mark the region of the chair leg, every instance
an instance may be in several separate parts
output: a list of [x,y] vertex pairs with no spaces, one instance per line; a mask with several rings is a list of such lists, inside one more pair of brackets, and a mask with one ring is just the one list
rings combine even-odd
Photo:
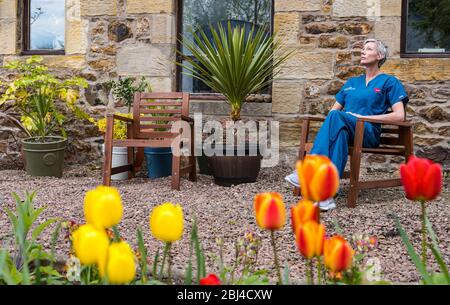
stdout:
[[113,129],[113,120],[112,116],[107,118],[106,130],[104,140],[105,151],[103,169],[103,185],[108,186],[112,185],[111,184],[111,178],[112,156],[112,151],[113,145],[112,147]]
[[293,195],[297,197],[300,196],[301,192],[300,188],[296,187],[294,187],[293,191]]
[[359,184],[360,164],[361,158],[362,146],[364,131],[364,122],[360,121],[357,121],[355,133],[354,144],[353,150],[350,162],[350,187],[347,200],[347,207],[354,208],[356,204],[359,192]]
[[174,155],[172,159],[172,189],[180,190],[180,170],[181,160],[181,156],[176,156]]
[[[134,149],[133,147],[129,147],[127,150],[128,156],[127,155],[128,163],[128,164],[133,165],[134,163]],[[135,177],[135,173],[134,166],[132,166],[130,171],[128,171],[128,178],[130,179]]]

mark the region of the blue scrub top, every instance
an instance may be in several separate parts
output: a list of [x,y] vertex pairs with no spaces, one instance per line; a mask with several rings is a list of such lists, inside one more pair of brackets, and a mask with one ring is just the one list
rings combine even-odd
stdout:
[[382,73],[373,78],[366,87],[365,74],[355,77],[350,78],[336,95],[336,101],[344,107],[344,111],[364,115],[378,115],[386,113],[395,103],[401,101],[405,104],[409,101],[408,97],[400,81],[395,77]]

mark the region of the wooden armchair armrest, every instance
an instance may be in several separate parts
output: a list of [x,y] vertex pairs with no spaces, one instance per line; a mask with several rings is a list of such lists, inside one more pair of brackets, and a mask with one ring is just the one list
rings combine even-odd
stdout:
[[190,123],[194,123],[194,119],[191,118],[191,117],[183,115],[181,115],[181,119]]
[[388,125],[402,126],[406,127],[410,127],[413,125],[412,121],[407,121],[393,122],[384,120],[367,118],[357,118],[358,121],[369,122],[374,123],[378,123]]
[[107,118],[111,118],[119,120],[126,122],[132,123],[134,122],[133,119],[125,117],[119,115],[111,114],[107,114],[106,116]]
[[303,115],[305,116],[301,116],[300,119],[301,120],[318,121],[324,121],[325,119],[325,117],[320,117],[308,115]]

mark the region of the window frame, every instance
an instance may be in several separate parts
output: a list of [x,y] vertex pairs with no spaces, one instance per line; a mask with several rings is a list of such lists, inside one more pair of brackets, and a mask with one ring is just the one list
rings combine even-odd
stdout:
[[403,58],[450,58],[450,53],[430,53],[408,52],[406,50],[406,44],[408,13],[408,0],[402,0],[401,17],[401,30],[400,53],[400,57]]
[[[181,33],[183,26],[183,10],[184,0],[175,0],[176,20],[176,61],[177,63],[182,61],[182,55],[178,53],[182,48],[180,40],[182,39]],[[204,100],[227,100],[222,94],[218,93],[197,93],[191,92],[190,94],[193,99]],[[176,67],[176,74],[175,81],[176,91],[182,91],[182,67],[177,64]],[[275,0],[271,0],[270,32],[272,36],[274,32],[274,11]],[[272,95],[272,86],[271,83],[268,87],[269,94]]]
[[21,12],[22,10],[22,46],[21,55],[65,55],[65,49],[59,50],[30,50],[30,0],[23,0],[22,2],[23,6]]

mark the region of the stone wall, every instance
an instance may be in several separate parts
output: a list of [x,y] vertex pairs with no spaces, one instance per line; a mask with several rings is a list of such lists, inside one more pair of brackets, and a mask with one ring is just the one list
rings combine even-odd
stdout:
[[[289,48],[295,51],[294,56],[282,67],[282,71],[273,84],[271,101],[267,96],[251,99],[259,103],[246,103],[242,116],[280,120],[280,140],[282,149],[291,160],[296,157],[300,133],[299,116],[303,114],[326,114],[334,101],[334,96],[348,78],[362,73],[363,69],[358,66],[361,45],[365,38],[374,37],[382,39],[389,47],[391,56],[383,67],[384,72],[397,76],[405,86],[411,100],[408,109],[408,115],[415,123],[415,152],[419,155],[425,155],[450,167],[449,137],[450,127],[450,58],[436,59],[412,59],[400,58],[400,38],[401,0],[381,0],[371,6],[372,0],[275,0],[274,28]],[[101,117],[108,107],[120,106],[109,100],[104,83],[119,76],[145,76],[150,82],[154,91],[175,91],[176,12],[174,0],[66,0],[66,56],[45,56],[45,61],[53,71],[61,75],[81,75],[89,81],[89,87],[83,91],[81,99],[86,110],[95,117]],[[0,0],[0,63],[20,57],[21,41],[20,21],[21,9],[21,0]],[[93,125],[72,119],[68,124],[70,146],[67,156],[69,162],[97,162],[101,159],[98,147],[101,136]],[[3,166],[13,166],[21,163],[16,143],[17,129],[1,121],[0,138],[0,161]],[[190,111],[202,111],[206,117],[227,118],[228,109],[224,101],[194,100]],[[387,164],[401,162],[400,159],[369,156],[367,161],[371,168],[387,168]],[[0,70],[0,79],[7,80],[9,76],[4,70]]]

